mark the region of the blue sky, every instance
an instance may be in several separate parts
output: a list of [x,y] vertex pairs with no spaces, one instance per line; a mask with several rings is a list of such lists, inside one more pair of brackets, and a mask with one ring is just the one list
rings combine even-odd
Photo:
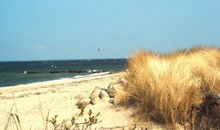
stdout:
[[[184,0],[180,1],[168,0],[153,0],[151,1],[145,0],[60,0],[0,0],[0,61],[37,60],[60,59],[82,59],[105,58],[128,58],[134,50],[143,49],[152,50],[158,52],[168,52],[173,50],[195,46],[202,46],[207,45],[220,47],[220,0]],[[96,50],[100,47],[100,51]]]

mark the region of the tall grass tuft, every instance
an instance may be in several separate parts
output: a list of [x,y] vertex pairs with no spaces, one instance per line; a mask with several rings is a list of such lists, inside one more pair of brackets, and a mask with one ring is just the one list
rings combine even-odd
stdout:
[[199,106],[203,101],[205,97],[206,93],[220,94],[220,50],[215,48],[193,48],[195,49],[179,51],[169,54],[158,54],[151,52],[145,51],[141,51],[135,54],[129,59],[128,66],[128,70],[124,76],[125,80],[127,81],[126,84],[123,84],[123,88],[122,95],[120,95],[120,91],[116,98],[119,98],[122,103],[128,104],[134,101],[137,109],[137,115],[143,119],[155,121],[159,123],[174,124],[178,123],[183,124],[189,123],[191,119],[191,113],[193,106]]

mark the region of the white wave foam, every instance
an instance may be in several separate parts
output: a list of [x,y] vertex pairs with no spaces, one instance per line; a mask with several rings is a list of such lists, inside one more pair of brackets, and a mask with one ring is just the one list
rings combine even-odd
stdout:
[[86,75],[77,75],[73,77],[75,78],[82,78],[87,77],[98,76],[103,75],[110,74],[110,72],[103,72],[99,73],[95,73]]

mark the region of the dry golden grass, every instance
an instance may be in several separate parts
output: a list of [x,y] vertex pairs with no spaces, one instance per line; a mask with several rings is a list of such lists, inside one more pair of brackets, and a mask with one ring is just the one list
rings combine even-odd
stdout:
[[220,50],[215,48],[196,48],[189,50],[180,51],[170,54],[156,54],[152,52],[142,51],[135,54],[129,59],[128,70],[124,77],[127,82],[126,84],[123,84],[123,90],[119,92],[116,98],[122,103],[129,104],[133,99],[137,107],[137,115],[143,119],[147,119],[161,123],[174,124],[178,123],[185,124],[190,122],[192,107],[195,106],[199,106],[202,102],[206,93],[210,92],[216,94],[220,94]]

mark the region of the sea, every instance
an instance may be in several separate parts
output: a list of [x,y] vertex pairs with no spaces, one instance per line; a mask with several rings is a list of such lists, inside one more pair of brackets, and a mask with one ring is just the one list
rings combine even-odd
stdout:
[[5,62],[0,62],[0,87],[12,86],[16,85],[27,84],[31,83],[38,82],[53,80],[71,78],[75,78],[107,72],[112,73],[125,70],[127,65],[127,59],[98,59],[94,60],[61,60],[39,61],[27,61]]

